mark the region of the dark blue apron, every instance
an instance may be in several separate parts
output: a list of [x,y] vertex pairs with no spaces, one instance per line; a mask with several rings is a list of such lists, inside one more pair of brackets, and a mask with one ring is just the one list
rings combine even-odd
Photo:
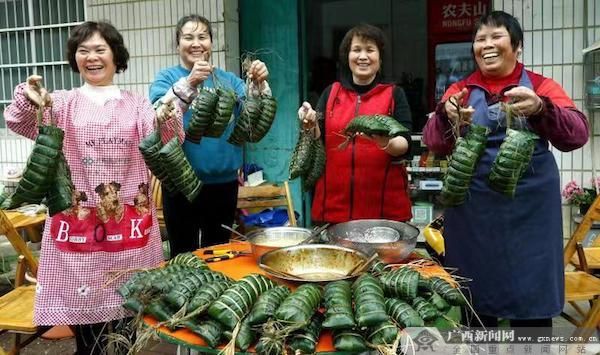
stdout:
[[[491,190],[486,179],[506,132],[504,112],[499,109],[499,104],[488,106],[484,89],[473,85],[470,92],[469,104],[475,108],[473,122],[490,128],[485,152],[482,156],[470,187],[466,203],[458,207],[445,209],[444,231],[447,266],[458,268],[457,274],[472,279],[468,284],[471,291],[475,311],[479,314],[510,319],[525,319],[548,318],[558,315],[562,310],[564,302],[564,279],[561,206],[559,172],[547,141],[541,138],[537,141],[534,153],[530,164],[517,186],[514,199]],[[533,88],[528,76],[523,69],[519,85]]]

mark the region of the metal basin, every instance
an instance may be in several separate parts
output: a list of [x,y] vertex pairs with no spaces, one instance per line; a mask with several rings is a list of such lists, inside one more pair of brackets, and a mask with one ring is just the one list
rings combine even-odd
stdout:
[[267,252],[284,247],[293,246],[298,244],[307,238],[311,235],[311,230],[297,227],[272,227],[253,231],[246,236],[251,246],[252,253],[256,261],[258,262],[261,256]]
[[407,223],[388,220],[376,219],[361,219],[337,224],[328,228],[327,233],[329,240],[334,244],[358,250],[369,256],[377,252],[382,261],[388,263],[401,262],[414,250],[419,233],[419,229]]
[[268,252],[261,257],[259,265],[266,272],[273,276],[290,281],[311,282],[326,282],[351,278],[355,276],[347,276],[356,266],[363,263],[367,260],[367,256],[363,253],[356,250],[333,245],[319,244],[311,244],[307,245],[301,245],[283,248]]

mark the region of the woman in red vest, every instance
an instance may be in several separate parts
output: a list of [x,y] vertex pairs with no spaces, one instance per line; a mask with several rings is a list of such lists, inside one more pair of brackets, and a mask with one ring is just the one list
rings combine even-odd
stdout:
[[[406,221],[411,219],[411,205],[408,195],[408,182],[406,170],[399,160],[410,150],[410,133],[392,138],[381,136],[358,136],[353,138],[345,148],[339,148],[346,139],[341,133],[347,124],[358,115],[384,114],[393,117],[410,130],[412,126],[411,114],[403,89],[383,82],[381,76],[381,64],[384,53],[384,33],[378,28],[365,23],[348,30],[339,48],[341,75],[341,80],[327,87],[321,95],[315,111],[307,101],[298,110],[304,129],[312,129],[316,138],[323,138],[326,151],[326,166],[323,174],[316,184],[311,215],[314,221],[337,223],[358,219],[374,218]],[[317,117],[324,117],[317,124]]]

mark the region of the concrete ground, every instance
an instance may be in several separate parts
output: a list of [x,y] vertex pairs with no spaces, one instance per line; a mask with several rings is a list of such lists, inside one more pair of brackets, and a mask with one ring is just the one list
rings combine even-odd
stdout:
[[[21,350],[20,355],[39,355],[43,354],[54,355],[70,355],[75,353],[75,340],[71,338],[59,340],[48,340],[39,338]],[[182,355],[188,355],[184,352],[178,352],[178,346],[164,342],[153,342],[147,346],[144,350],[138,353],[140,355],[171,355],[175,354]],[[0,337],[0,347],[7,351],[10,349],[10,344],[12,344],[12,334],[2,334]]]

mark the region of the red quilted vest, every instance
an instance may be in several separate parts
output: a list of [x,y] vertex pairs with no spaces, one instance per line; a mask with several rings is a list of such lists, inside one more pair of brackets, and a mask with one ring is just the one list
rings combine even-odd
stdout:
[[392,157],[378,147],[376,143],[363,137],[356,137],[344,148],[339,148],[345,141],[342,131],[351,119],[359,115],[370,114],[382,114],[391,115],[394,109],[393,94],[394,86],[389,84],[379,84],[365,94],[360,95],[336,82],[332,87],[326,107],[325,132],[326,166],[324,173],[316,184],[312,208],[312,218],[317,221],[338,223],[356,219],[388,219],[398,221],[407,221],[412,217],[410,200],[407,193],[408,181],[405,167],[393,162]]

